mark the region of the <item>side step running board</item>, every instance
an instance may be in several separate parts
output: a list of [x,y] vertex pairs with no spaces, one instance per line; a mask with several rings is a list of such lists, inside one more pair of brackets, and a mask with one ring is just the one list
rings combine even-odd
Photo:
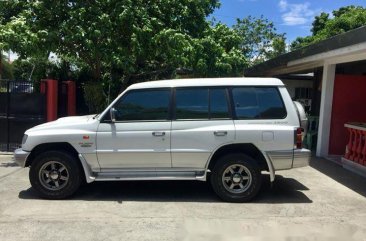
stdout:
[[199,180],[204,181],[206,180],[206,176],[204,172],[197,173],[195,172],[171,172],[167,171],[163,172],[144,172],[129,172],[107,173],[97,173],[95,176],[95,181],[113,181],[144,180]]
[[172,171],[174,170],[168,171],[133,171],[107,172],[97,172],[99,173],[92,172],[82,154],[79,154],[79,158],[82,164],[86,178],[87,184],[96,181],[117,181],[140,180],[193,180],[206,181],[206,176],[207,176],[205,171]]

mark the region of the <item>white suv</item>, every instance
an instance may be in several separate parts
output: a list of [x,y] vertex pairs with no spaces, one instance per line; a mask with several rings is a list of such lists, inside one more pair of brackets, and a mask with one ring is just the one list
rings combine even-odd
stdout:
[[146,82],[132,85],[114,100],[102,114],[78,117],[68,117],[34,127],[26,131],[23,139],[22,148],[15,151],[14,158],[22,167],[30,167],[30,181],[34,189],[44,198],[57,199],[68,197],[76,191],[82,182],[128,180],[189,180],[210,181],[214,190],[220,198],[226,201],[237,202],[249,201],[256,196],[261,186],[261,171],[268,171],[272,182],[275,178],[275,171],[307,166],[311,155],[311,151],[301,148],[301,131],[299,117],[295,106],[282,82],[273,78],[220,78],[218,79],[189,79]]

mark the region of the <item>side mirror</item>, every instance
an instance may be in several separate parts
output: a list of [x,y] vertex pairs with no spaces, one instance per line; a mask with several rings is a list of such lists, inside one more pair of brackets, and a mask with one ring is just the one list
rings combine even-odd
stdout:
[[112,107],[110,110],[110,117],[112,122],[115,122],[116,121],[115,112],[116,114],[116,109]]

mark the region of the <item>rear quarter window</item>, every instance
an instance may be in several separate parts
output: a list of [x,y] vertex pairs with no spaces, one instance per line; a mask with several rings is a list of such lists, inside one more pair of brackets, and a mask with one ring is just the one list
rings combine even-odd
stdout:
[[287,114],[284,104],[279,91],[277,87],[236,87],[232,89],[233,100],[236,117],[239,119],[282,119],[286,118]]

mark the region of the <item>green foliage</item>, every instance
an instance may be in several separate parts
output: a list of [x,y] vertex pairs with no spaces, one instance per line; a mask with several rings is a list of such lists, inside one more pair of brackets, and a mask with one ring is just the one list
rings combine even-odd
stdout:
[[321,13],[319,16],[315,17],[312,30],[313,35],[302,38],[302,37],[297,38],[294,42],[291,43],[291,50],[293,50],[304,47],[331,37],[336,35],[341,34],[356,28],[366,25],[366,8],[353,6],[346,6],[348,7],[343,7],[337,10],[333,11],[333,18],[329,18],[329,15],[325,13]]
[[292,51],[309,45],[315,42],[315,40],[314,36],[307,36],[305,37],[297,37],[290,45],[290,50]]
[[0,55],[1,60],[0,61],[0,79],[13,79],[13,66],[9,63],[5,57],[6,56]]
[[325,28],[327,21],[328,23],[329,18],[329,14],[327,13],[322,12],[320,15],[315,17],[315,19],[312,24],[312,28],[311,31],[313,35],[314,35],[318,34],[321,30]]
[[242,75],[243,68],[247,66],[247,62],[244,55],[242,55],[238,47],[241,41],[241,39],[237,32],[223,24],[220,23],[208,29],[204,32],[202,39],[194,39],[192,47],[193,51],[191,57],[190,66],[193,70],[194,74],[199,77],[235,76]]
[[276,33],[276,29],[274,26],[273,22],[270,21],[262,16],[260,18],[256,18],[249,16],[247,18],[241,19],[237,19],[237,23],[233,27],[238,34],[241,38],[240,48],[242,53],[246,58],[250,60],[251,66],[277,56],[281,54],[285,53],[286,49],[285,38],[284,34],[280,34]]
[[87,107],[88,106],[90,113],[99,113],[104,110],[107,104],[106,99],[107,101],[107,98],[104,92],[102,84],[97,82],[89,82],[85,84],[84,84],[83,88],[84,92],[84,96]]
[[353,12],[357,12],[361,10],[361,12],[364,8],[360,6],[349,5],[349,6],[342,7],[337,10],[332,11],[333,16],[336,18],[337,18],[346,13]]
[[349,8],[349,10],[348,11],[344,10],[343,9],[342,14],[338,13],[339,17],[336,17],[327,23],[324,29],[319,32],[319,35],[323,37],[324,38],[328,38],[335,35],[343,33],[362,26],[366,25],[366,9],[364,8],[359,7],[355,8]]
[[0,41],[8,44],[0,47],[1,48],[10,48],[25,57],[31,55],[47,56],[50,51],[63,58],[84,64],[91,70],[94,80],[100,80],[103,75],[103,65],[108,69],[119,69],[127,79],[136,75],[143,74],[160,69],[170,69],[174,66],[186,64],[187,58],[184,51],[190,38],[199,37],[208,25],[206,18],[218,5],[217,0],[204,0],[200,1],[180,0],[154,1],[154,4],[143,1],[98,0],[94,1],[75,0],[71,1],[61,1],[46,0],[42,1],[30,1],[11,4],[0,2],[0,9],[7,7],[11,9],[21,9],[16,16],[0,28]]
[[[113,99],[124,87],[136,82],[175,77],[176,68],[189,69],[192,77],[243,76],[243,70],[250,65],[272,58],[285,52],[285,39],[283,34],[277,34],[273,23],[263,17],[238,19],[237,24],[231,28],[221,23],[212,24],[206,19],[219,5],[218,0],[160,0],[154,1],[132,0],[95,0],[91,1],[79,0],[57,1],[52,0],[34,1],[15,1],[0,1],[0,49],[10,49],[20,54],[20,59],[14,62],[14,76],[19,79],[28,79],[34,67],[32,80],[38,80],[48,77],[64,80],[70,78],[85,84],[85,95],[89,102],[90,111],[98,111],[105,103],[105,93],[109,93]],[[56,53],[59,63],[50,63],[48,59],[51,53]],[[100,92],[102,97],[96,97],[100,103],[92,107],[93,96]]]
[[49,76],[48,74],[53,67],[54,69],[54,65],[53,65],[46,59],[33,58],[29,58],[27,59],[18,59],[13,62],[14,74],[14,79],[19,80],[30,80],[33,82],[38,82],[42,79],[44,79]]

